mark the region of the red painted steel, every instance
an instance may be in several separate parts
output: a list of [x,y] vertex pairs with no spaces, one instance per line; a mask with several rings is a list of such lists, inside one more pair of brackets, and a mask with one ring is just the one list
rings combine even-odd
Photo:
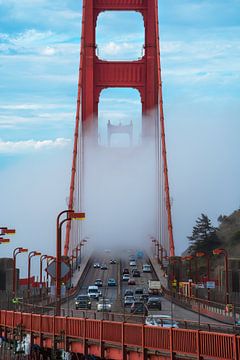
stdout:
[[[161,142],[164,179],[164,187],[166,202],[166,207],[170,248],[170,256],[174,256],[175,252],[174,246],[169,188],[164,124],[160,54],[158,23],[158,0],[153,0],[149,1],[145,0],[83,0],[82,30],[80,64],[79,73],[77,106],[73,156],[70,190],[69,209],[73,209],[73,204],[77,163],[77,155],[81,150],[79,147],[79,129],[81,123],[83,134],[90,132],[97,145],[98,132],[97,128],[98,106],[100,94],[103,89],[111,87],[131,87],[137,89],[141,96],[143,117],[142,132],[143,137],[154,137],[153,131],[156,121],[159,121],[161,129]],[[98,58],[96,54],[96,27],[97,19],[100,13],[107,10],[114,10],[123,11],[130,10],[139,11],[143,17],[145,29],[145,42],[144,46],[145,52],[141,60],[135,61],[103,61]],[[64,255],[68,255],[70,238],[71,223],[67,223],[66,237],[64,249]]]
[[[76,343],[72,343],[72,350],[86,353],[85,345],[81,342],[85,340],[90,340],[90,344],[87,345],[89,354],[100,354],[102,341],[107,354],[106,358],[112,358],[107,356],[114,353],[113,347],[120,347],[116,351],[116,359],[123,359],[123,354],[122,349],[129,346],[134,348],[131,351],[133,355],[128,359],[135,359],[137,352],[141,359],[143,354],[136,349],[144,349],[164,352],[172,359],[174,353],[181,355],[191,356],[195,358],[227,360],[239,360],[240,348],[240,336],[228,334],[213,333],[193,330],[160,328],[136,324],[122,323],[107,321],[76,318],[60,317],[56,317],[45,315],[23,313],[1,310],[0,313],[0,325],[2,329],[13,329],[21,325],[24,332],[33,333],[37,334],[36,340],[37,344],[42,342],[42,346],[49,346],[52,342],[50,340],[59,335],[64,336],[64,340],[60,344],[63,348],[71,339],[75,339]],[[153,359],[159,359],[164,358],[159,355],[155,355]],[[11,336],[11,332],[4,331],[6,336]],[[97,345],[91,346],[91,340],[95,341]]]

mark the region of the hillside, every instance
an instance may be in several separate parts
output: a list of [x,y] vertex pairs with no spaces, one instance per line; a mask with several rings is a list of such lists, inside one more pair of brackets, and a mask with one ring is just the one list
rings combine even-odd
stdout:
[[232,257],[239,256],[240,256],[240,209],[235,211],[230,215],[228,216],[223,215],[219,216],[218,220],[220,224],[218,229],[217,231],[217,235],[221,242],[223,247],[227,249]]

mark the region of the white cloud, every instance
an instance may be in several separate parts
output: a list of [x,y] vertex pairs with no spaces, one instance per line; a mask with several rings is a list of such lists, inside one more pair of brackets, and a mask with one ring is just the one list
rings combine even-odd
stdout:
[[46,140],[38,141],[34,140],[18,141],[15,142],[11,141],[4,141],[0,140],[0,154],[13,154],[29,152],[36,151],[45,150],[45,149],[49,150],[57,148],[60,148],[68,146],[71,142],[71,139],[58,138],[55,140]]
[[42,54],[48,56],[52,56],[56,54],[56,49],[53,47],[48,46],[46,47],[42,50]]
[[13,103],[15,104],[0,104],[0,109],[5,110],[31,110],[50,109],[54,109],[66,107],[70,106],[67,104],[43,104],[37,103],[33,104],[27,103],[19,104]]
[[53,123],[62,125],[67,123],[71,127],[73,123],[75,118],[75,112],[55,112],[53,113],[42,112],[28,116],[26,115],[20,115],[22,116],[10,114],[0,115],[0,128],[11,129],[15,128],[17,129],[24,124],[30,126],[31,124],[31,128],[36,127],[43,124],[49,127]]

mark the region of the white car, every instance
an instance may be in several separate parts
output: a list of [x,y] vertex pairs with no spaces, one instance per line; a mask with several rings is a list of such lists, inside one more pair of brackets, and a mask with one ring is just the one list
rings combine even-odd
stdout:
[[130,279],[130,275],[128,274],[123,274],[122,279],[124,281],[128,281]]
[[147,317],[145,321],[145,324],[151,326],[156,326],[168,328],[177,328],[179,327],[176,321],[171,319],[171,316],[167,315],[151,315]]
[[89,286],[88,289],[88,295],[90,299],[93,299],[98,300],[101,295],[102,295],[100,290],[99,290],[98,286],[92,285],[94,286]]
[[129,265],[132,266],[136,266],[136,262],[137,261],[133,260],[131,261],[130,261]]
[[97,310],[98,312],[103,311],[111,312],[112,305],[109,299],[102,299],[98,302],[97,306]]
[[151,265],[147,264],[144,264],[142,268],[142,269],[144,273],[151,273],[152,272]]

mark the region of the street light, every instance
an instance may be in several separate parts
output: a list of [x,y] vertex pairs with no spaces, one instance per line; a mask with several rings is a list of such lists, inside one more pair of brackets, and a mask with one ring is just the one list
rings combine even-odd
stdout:
[[25,253],[28,252],[28,249],[22,247],[18,247],[13,250],[13,288],[12,293],[13,291],[13,297],[15,297],[16,293],[16,256],[21,253]]
[[215,249],[213,251],[214,256],[215,255],[219,255],[223,254],[224,255],[225,263],[225,301],[227,305],[229,302],[229,279],[228,272],[229,274],[228,257],[228,253],[225,249],[219,248]]
[[35,251],[31,251],[28,255],[28,283],[27,281],[28,285],[28,299],[30,295],[30,283],[31,267],[31,258],[35,256],[41,256],[41,252]]
[[[205,255],[207,262],[207,281],[211,280],[210,279],[210,258],[209,254],[204,251],[200,251],[202,252],[196,252],[196,257],[204,257]],[[210,290],[208,287],[207,292],[207,297],[209,301],[210,299]]]
[[10,239],[2,238],[0,236],[0,244],[9,243],[10,241]]
[[40,260],[40,287],[41,285],[40,291],[42,294],[42,275],[43,261],[44,259],[49,260],[47,259],[52,260],[55,258],[52,256],[48,255],[44,254],[46,255],[41,255]]
[[1,232],[0,235],[11,234],[15,234],[16,232],[16,230],[14,229],[9,229],[6,227],[0,227]]
[[[62,227],[65,222],[75,220],[81,220],[85,219],[85,213],[78,213],[73,211],[75,210],[64,210],[58,214],[56,224],[56,315],[59,316],[61,311],[61,274],[62,242]],[[60,217],[64,214],[68,215],[65,219],[60,222]]]

